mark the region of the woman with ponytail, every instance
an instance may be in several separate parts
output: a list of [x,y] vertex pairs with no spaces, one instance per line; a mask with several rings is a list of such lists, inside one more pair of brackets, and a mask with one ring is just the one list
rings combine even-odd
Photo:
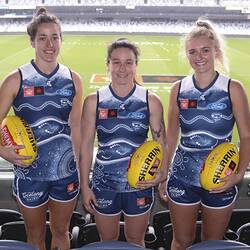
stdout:
[[13,192],[16,198],[24,219],[28,242],[40,250],[45,250],[46,218],[47,210],[49,210],[50,226],[52,237],[51,249],[57,249],[66,250],[70,249],[69,233],[68,233],[71,216],[76,203],[76,198],[79,192],[79,184],[77,166],[79,157],[80,121],[82,102],[82,84],[79,75],[57,61],[62,41],[61,26],[57,17],[47,12],[46,8],[40,8],[28,25],[27,32],[30,38],[30,42],[35,51],[35,58],[8,75],[2,83],[0,91],[0,121],[2,121],[12,106],[16,115],[25,120],[32,128],[37,141],[38,155],[34,162],[30,165],[25,165],[22,161],[30,156],[20,156],[17,152],[19,148],[23,149],[24,145],[0,146],[0,155],[14,165],[14,175]]
[[[199,19],[194,27],[185,37],[185,50],[188,61],[194,72],[174,85],[171,92],[168,115],[167,141],[170,159],[174,158],[170,169],[168,181],[162,182],[159,187],[160,195],[168,203],[173,227],[173,238],[171,250],[184,250],[193,243],[196,235],[196,221],[200,210],[202,214],[202,240],[215,240],[222,239],[227,228],[237,195],[237,184],[241,182],[250,159],[250,112],[246,93],[242,85],[238,80],[234,80],[223,74],[228,71],[223,46],[223,40],[210,21]],[[225,182],[224,186],[207,191],[202,188],[200,182],[200,172],[208,155],[217,145],[231,140],[233,128],[236,122],[240,140],[240,160],[237,172],[219,180]],[[176,150],[180,130],[181,134],[178,146]]]

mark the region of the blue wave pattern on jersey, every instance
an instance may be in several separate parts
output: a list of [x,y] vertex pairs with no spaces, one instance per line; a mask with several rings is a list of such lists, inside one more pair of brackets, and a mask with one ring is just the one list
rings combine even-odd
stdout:
[[136,148],[146,141],[149,127],[149,115],[147,95],[147,90],[139,85],[136,85],[127,97],[123,98],[118,97],[112,90],[111,86],[104,87],[97,92],[98,96],[97,114],[96,123],[98,142],[99,142],[97,155],[93,173],[92,185],[97,189],[102,188],[122,192],[136,191],[130,187],[127,181],[127,170],[130,158]]
[[75,95],[75,89],[70,70],[63,65],[59,64],[55,70],[49,75],[44,74],[38,69],[32,60],[31,63],[23,65],[19,69],[22,79],[20,90],[13,103],[13,108],[16,115],[22,117],[32,128],[37,141],[38,149],[38,155],[35,161],[27,168],[15,166],[14,172],[19,178],[44,181],[49,181],[56,180],[70,176],[76,171],[76,168],[70,134],[71,132],[68,120],[72,107],[72,102]]
[[199,89],[196,85],[194,76],[188,76],[182,80],[178,95],[178,104],[180,112],[179,120],[181,129],[181,133],[180,144],[175,155],[171,173],[175,178],[179,178],[187,183],[191,183],[193,185],[200,186],[199,175],[200,171],[209,152],[218,145],[226,141],[231,141],[233,128],[235,121],[232,111],[232,106],[229,91],[229,87],[230,79],[223,75],[217,73],[217,75],[214,80],[206,89]]

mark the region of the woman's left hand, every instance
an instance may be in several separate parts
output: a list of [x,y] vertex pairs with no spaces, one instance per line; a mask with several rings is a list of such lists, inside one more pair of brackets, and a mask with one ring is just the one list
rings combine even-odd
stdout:
[[223,178],[219,179],[220,182],[224,182],[224,185],[220,187],[216,188],[210,190],[211,193],[219,193],[224,192],[229,189],[231,188],[240,182],[241,182],[242,178],[243,178],[242,175],[241,175],[237,173],[233,173],[235,174],[232,174]]

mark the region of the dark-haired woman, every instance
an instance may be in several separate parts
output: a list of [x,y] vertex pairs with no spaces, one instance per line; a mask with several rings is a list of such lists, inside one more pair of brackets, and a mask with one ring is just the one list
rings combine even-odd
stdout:
[[[231,79],[217,70],[226,69],[226,64],[224,59],[223,40],[210,21],[199,19],[194,28],[185,36],[185,45],[186,55],[194,73],[177,82],[172,89],[170,97],[167,137],[169,148],[169,160],[175,154],[166,188],[166,183],[160,184],[160,196],[168,201],[173,227],[173,238],[171,250],[184,250],[191,245],[195,238],[197,214],[200,209],[202,213],[202,240],[215,240],[222,239],[228,225],[237,194],[236,186],[243,178],[250,159],[250,116],[247,95],[242,85],[239,81]],[[240,160],[237,173],[229,175],[220,180],[226,183],[221,187],[207,191],[200,186],[200,171],[209,152],[218,145],[227,141],[231,141],[233,129],[235,122],[239,133],[240,143]],[[180,142],[176,151],[180,127],[181,131]]]
[[68,250],[70,246],[68,230],[71,217],[79,190],[78,172],[76,167],[79,156],[80,121],[82,101],[82,84],[79,75],[57,61],[61,46],[62,38],[60,22],[54,15],[48,13],[45,9],[41,7],[28,25],[27,30],[31,44],[35,51],[35,59],[9,74],[3,82],[0,91],[0,122],[5,117],[12,106],[16,115],[24,119],[32,128],[37,140],[38,155],[35,161],[28,166],[21,161],[29,156],[19,156],[16,151],[24,145],[17,145],[9,147],[0,146],[0,156],[14,164],[14,179],[13,190],[24,218],[27,235],[27,241],[41,250],[45,250],[46,216],[46,210],[50,211],[50,226],[52,234],[52,249]]
[[[82,119],[82,141],[80,155],[80,165],[81,187],[84,206],[90,212],[94,214],[101,240],[117,240],[119,236],[119,222],[122,213],[124,215],[125,225],[125,235],[128,242],[144,246],[144,237],[149,221],[150,212],[154,199],[154,195],[152,186],[156,185],[166,177],[165,163],[163,163],[162,172],[157,173],[155,179],[150,182],[141,182],[138,189],[130,187],[127,180],[127,170],[130,157],[135,149],[147,140],[149,127],[151,130],[153,139],[159,141],[165,149],[165,127],[163,119],[163,108],[159,97],[144,88],[136,83],[135,78],[139,55],[139,50],[135,45],[126,39],[120,39],[115,41],[108,47],[107,56],[107,66],[111,79],[110,85],[102,88],[86,97],[84,104]],[[93,146],[96,132],[98,137],[98,150],[93,171],[91,183],[91,187],[89,187],[89,176],[92,159]]]

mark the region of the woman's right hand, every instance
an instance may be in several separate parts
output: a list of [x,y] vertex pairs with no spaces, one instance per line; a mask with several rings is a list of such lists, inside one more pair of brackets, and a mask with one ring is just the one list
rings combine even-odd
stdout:
[[93,207],[94,205],[97,206],[98,206],[94,192],[88,187],[82,189],[82,196],[83,206],[86,210],[92,214],[94,214],[95,211]]
[[15,165],[22,167],[27,167],[30,165],[24,163],[23,160],[27,160],[32,158],[32,156],[24,156],[20,155],[17,153],[19,149],[23,149],[25,147],[22,145],[12,145],[8,146],[0,146],[0,156],[9,162]]
[[162,182],[161,182],[158,187],[158,190],[160,198],[166,202],[168,202],[168,199],[166,191],[167,180],[166,180]]

